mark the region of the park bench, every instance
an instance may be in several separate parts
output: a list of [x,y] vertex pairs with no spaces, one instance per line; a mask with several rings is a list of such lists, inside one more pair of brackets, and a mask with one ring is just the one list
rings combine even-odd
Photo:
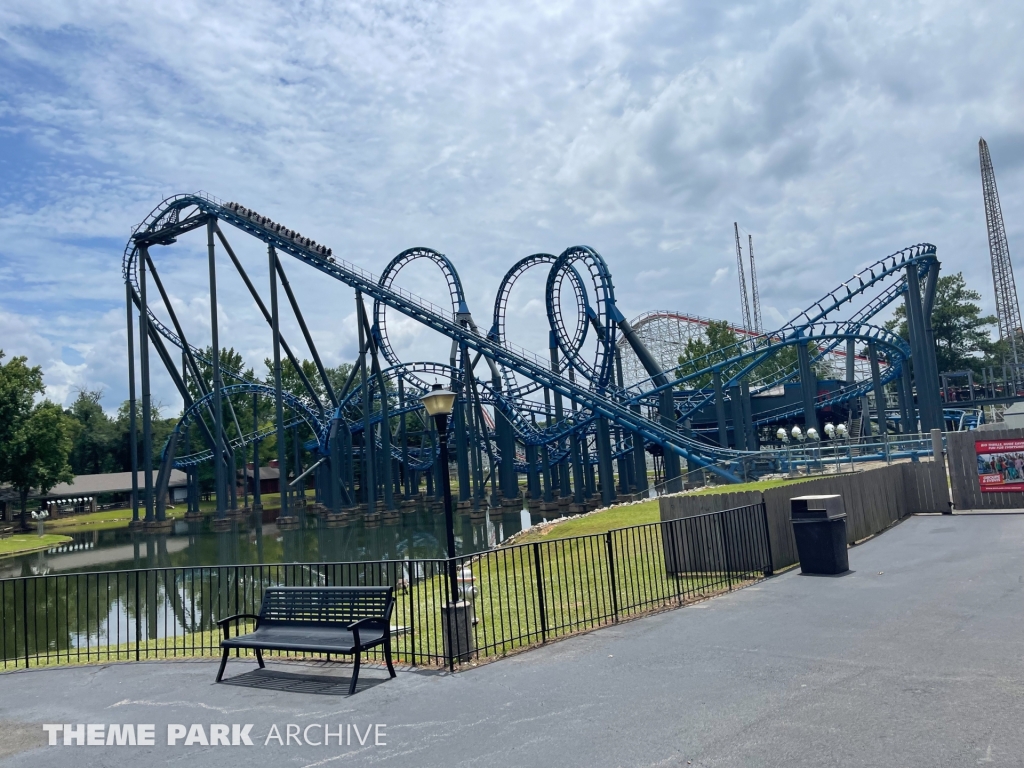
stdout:
[[[327,653],[355,656],[349,695],[355,692],[361,652],[383,644],[385,660],[391,677],[396,677],[392,663],[390,619],[394,606],[394,587],[376,587],[278,587],[265,589],[259,615],[239,614],[217,621],[225,634],[221,644],[223,655],[216,681],[221,681],[231,649],[254,649],[259,668],[264,668],[262,650]],[[242,619],[255,619],[255,628],[251,633],[230,638],[230,624]]]

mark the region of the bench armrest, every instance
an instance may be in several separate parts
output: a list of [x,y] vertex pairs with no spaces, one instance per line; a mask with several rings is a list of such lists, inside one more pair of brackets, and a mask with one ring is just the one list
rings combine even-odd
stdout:
[[361,644],[359,636],[359,629],[366,627],[379,627],[383,625],[386,632],[390,632],[389,622],[385,619],[380,617],[369,617],[358,620],[345,628],[353,633],[356,646],[359,647]]
[[230,638],[230,633],[229,624],[234,621],[237,621],[241,619],[255,619],[257,628],[259,623],[259,616],[254,614],[243,614],[234,615],[217,621],[217,625],[221,627],[223,631],[225,640]]

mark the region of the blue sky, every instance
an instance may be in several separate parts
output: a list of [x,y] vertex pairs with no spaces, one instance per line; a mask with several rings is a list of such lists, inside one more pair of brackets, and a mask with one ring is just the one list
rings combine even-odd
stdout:
[[[766,323],[780,323],[870,261],[921,240],[937,244],[944,272],[962,271],[993,307],[977,154],[979,135],[990,141],[1013,255],[1024,257],[1024,58],[1020,46],[1024,8],[1019,2],[768,3],[558,2],[197,3],[8,1],[0,12],[0,348],[44,366],[50,396],[68,403],[78,388],[101,389],[111,410],[127,395],[121,255],[131,228],[168,194],[205,190],[268,214],[375,272],[407,247],[427,245],[456,262],[478,321],[487,316],[501,274],[522,255],[585,243],[601,251],[613,271],[619,305],[629,317],[649,309],[673,309],[717,318],[740,319],[731,222],[753,234]],[[290,272],[324,357],[334,365],[354,353],[353,298],[344,286],[327,284],[295,267]],[[201,234],[155,256],[194,343],[207,344],[209,317]],[[237,283],[224,278],[221,337],[257,365],[268,354],[269,339]],[[514,294],[514,341],[539,347],[545,336],[539,279]],[[419,328],[395,321],[393,340],[402,358],[447,357]],[[412,270],[399,282],[431,299],[440,295],[439,279],[427,270]],[[258,282],[265,260],[258,245],[233,240]],[[169,381],[159,377],[156,396],[172,411],[179,406]]]

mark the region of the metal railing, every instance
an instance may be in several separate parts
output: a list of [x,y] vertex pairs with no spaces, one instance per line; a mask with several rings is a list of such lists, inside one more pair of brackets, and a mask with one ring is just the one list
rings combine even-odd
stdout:
[[[753,481],[766,478],[805,477],[868,470],[880,462],[890,463],[904,460],[917,461],[933,457],[934,446],[929,433],[867,435],[855,438],[848,437],[791,443],[781,447],[764,446],[758,451],[747,454],[743,459],[749,463],[746,468],[739,462],[720,462],[721,466]],[[684,487],[691,489],[719,486],[725,493],[734,488],[732,484],[723,482],[709,471],[698,468],[673,479],[658,479],[641,492],[619,496],[619,500],[642,501],[678,492]],[[753,471],[760,464],[773,464],[775,469],[767,473]],[[946,436],[943,432],[942,440],[945,447]]]
[[412,665],[453,665],[468,658],[490,657],[655,610],[707,597],[770,576],[772,569],[765,508],[760,504],[683,519],[628,527],[597,534],[509,546],[455,559],[463,595],[473,602],[472,653],[465,655],[447,651],[441,610],[451,595],[445,559],[167,568],[0,579],[0,669],[75,663],[217,656],[221,637],[216,621],[236,613],[257,613],[264,588],[281,585],[390,585],[396,587],[396,605],[392,621],[395,658]]
[[909,459],[913,461],[933,456],[933,446],[931,435],[927,433],[867,435],[855,438],[837,438],[799,443],[795,442],[778,451],[781,456],[785,452],[785,465],[789,472],[801,471],[805,474],[821,474],[833,471],[854,471],[858,465],[882,461],[889,463],[895,460]]

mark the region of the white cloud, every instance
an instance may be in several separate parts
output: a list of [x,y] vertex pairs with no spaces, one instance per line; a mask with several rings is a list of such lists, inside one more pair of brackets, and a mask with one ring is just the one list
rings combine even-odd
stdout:
[[[0,170],[0,305],[5,313],[1,347],[45,365],[53,392],[103,386],[109,408],[126,395],[120,259],[130,229],[167,193],[203,189],[261,210],[375,272],[406,247],[425,244],[448,254],[459,269],[478,325],[489,326],[494,292],[507,267],[526,254],[586,243],[603,253],[616,279],[619,305],[630,318],[651,308],[671,308],[702,316],[738,319],[738,289],[727,278],[733,260],[732,221],[755,233],[761,300],[765,307],[804,307],[865,263],[917,241],[935,242],[946,271],[962,271],[992,306],[976,149],[979,134],[991,144],[1012,246],[1023,241],[1024,147],[1019,3],[1007,2],[849,5],[838,2],[698,5],[662,2],[504,4],[488,2],[299,5],[260,0],[231,8],[186,0],[172,5],[16,0],[0,7]],[[351,359],[355,336],[351,290],[289,264],[289,273],[327,362]],[[200,346],[209,342],[204,241],[198,233],[154,254],[186,329]],[[264,323],[225,261],[220,264],[222,337],[258,368],[270,347]],[[514,296],[514,341],[543,346],[542,281],[530,280]],[[443,341],[390,317],[393,344],[403,357],[448,359]],[[260,246],[228,233],[261,291],[266,288],[265,255]],[[434,274],[410,270],[401,284],[436,301],[445,298]],[[177,402],[165,376],[155,384],[164,403]],[[80,351],[82,362],[64,363],[59,352],[67,345]],[[301,336],[289,320],[285,331],[298,350]]]

